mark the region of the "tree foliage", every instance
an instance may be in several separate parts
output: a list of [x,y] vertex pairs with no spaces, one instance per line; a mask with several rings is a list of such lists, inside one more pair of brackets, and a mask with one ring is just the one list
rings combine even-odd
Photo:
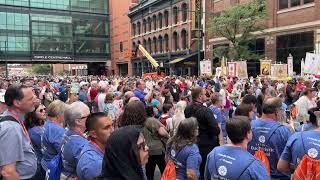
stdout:
[[38,74],[47,75],[51,73],[51,65],[49,64],[34,64],[31,69],[32,73]]
[[249,44],[255,42],[256,36],[252,33],[261,30],[265,27],[258,23],[259,20],[266,18],[266,10],[265,6],[264,1],[259,0],[255,0],[249,3],[237,5],[229,8],[224,11],[219,15],[215,16],[210,19],[209,26],[209,32],[216,37],[223,37],[230,41],[230,47],[219,47],[214,49],[215,58],[216,57],[220,58],[224,56],[230,59],[236,60],[241,59],[245,59],[249,60],[254,59],[260,59],[259,55],[252,53],[249,49]]

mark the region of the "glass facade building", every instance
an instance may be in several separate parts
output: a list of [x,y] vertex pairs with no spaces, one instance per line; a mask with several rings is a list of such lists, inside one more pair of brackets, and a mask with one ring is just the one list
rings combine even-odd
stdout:
[[0,0],[0,50],[9,62],[12,61],[61,61],[84,62],[105,62],[110,59],[110,46],[109,25],[108,0]]

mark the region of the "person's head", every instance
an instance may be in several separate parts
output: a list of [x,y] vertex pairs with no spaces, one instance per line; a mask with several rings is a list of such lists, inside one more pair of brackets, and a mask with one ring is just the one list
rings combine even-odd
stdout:
[[175,109],[174,115],[175,113],[175,115],[178,114],[183,114],[184,116],[184,111],[187,105],[187,102],[185,101],[180,101],[176,104]]
[[146,87],[146,85],[144,81],[142,80],[138,80],[136,83],[136,88],[143,91]]
[[268,98],[263,102],[262,109],[263,116],[265,116],[274,120],[280,120],[282,118],[282,114],[281,110],[282,102],[280,98],[276,97],[271,97],[273,98]]
[[206,101],[206,94],[205,89],[204,89],[201,87],[197,87],[193,88],[191,93],[192,99],[193,101],[197,101],[203,103]]
[[81,83],[80,81],[79,87],[80,85],[80,89],[85,91],[86,90],[88,89],[88,83],[83,81]]
[[94,141],[96,141],[104,145],[106,145],[107,141],[111,134],[114,130],[113,126],[113,122],[111,118],[107,116],[109,115],[108,114],[101,112],[96,112],[98,113],[94,113],[90,114],[86,122],[86,130],[88,133],[90,139]]
[[49,120],[55,119],[58,123],[63,124],[64,124],[64,113],[65,111],[68,107],[68,105],[63,102],[59,100],[54,100],[56,101],[51,102],[47,108],[48,109],[46,109]]
[[69,129],[78,129],[82,132],[84,132],[86,128],[85,126],[86,122],[87,119],[90,114],[90,111],[87,105],[82,102],[78,101],[73,103],[67,108],[64,114],[65,121]]
[[107,143],[103,160],[102,171],[102,176],[106,177],[107,179],[111,177],[116,177],[122,179],[143,179],[144,176],[141,170],[141,166],[145,165],[148,161],[149,155],[149,149],[145,142],[144,137],[142,133],[142,129],[135,126],[127,126],[120,128],[113,133],[112,133]]
[[242,100],[242,104],[247,104],[251,106],[252,106],[253,109],[255,109],[257,101],[257,98],[253,95],[245,95]]
[[25,117],[25,125],[27,129],[29,129],[35,126],[41,126],[43,125],[45,120],[46,120],[47,115],[46,114],[46,108],[45,106],[41,104],[37,104],[36,106],[35,104],[35,110],[32,112],[27,113]]
[[156,109],[158,108],[156,108],[152,105],[147,105],[146,107],[146,111],[147,117],[154,117],[156,113],[155,110]]
[[249,117],[249,120],[253,120],[254,116],[254,110],[252,106],[247,104],[241,104],[238,106],[237,107],[235,111],[235,116],[245,116]]
[[310,99],[312,99],[314,97],[313,92],[313,90],[309,88],[306,88],[303,94],[305,96]]
[[33,88],[25,85],[15,84],[10,86],[9,86],[5,93],[5,101],[6,105],[10,108],[13,108],[17,110],[21,113],[25,114],[34,110],[34,106],[38,103],[38,101],[32,89]]
[[236,116],[226,122],[226,130],[229,138],[233,144],[240,144],[245,143],[247,144],[252,138],[251,123],[248,117],[246,116]]
[[137,125],[143,125],[145,121],[147,116],[146,114],[146,110],[144,104],[140,101],[131,101],[125,106],[123,114],[120,121],[120,126]]
[[222,105],[222,100],[221,96],[217,95],[213,96],[212,95],[211,101],[212,105],[219,107],[223,106]]
[[197,137],[199,132],[197,119],[193,117],[182,120],[181,122],[180,122],[175,135],[170,139],[168,144],[171,146],[172,145],[174,149],[177,149],[189,144],[193,144],[197,142]]
[[110,93],[107,93],[105,99],[105,103],[108,104],[113,103],[114,99],[114,94],[112,92],[108,92]]
[[173,111],[173,106],[170,104],[164,104],[162,110],[164,114],[165,114],[169,113]]
[[268,86],[266,86],[264,85],[261,89],[261,93],[265,96],[269,94],[268,91]]
[[128,91],[124,93],[123,100],[123,104],[124,106],[129,102],[130,98],[135,96],[133,92],[132,91]]

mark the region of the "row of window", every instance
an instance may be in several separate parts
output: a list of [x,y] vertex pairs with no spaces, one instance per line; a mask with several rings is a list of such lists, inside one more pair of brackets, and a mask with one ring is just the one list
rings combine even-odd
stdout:
[[[139,35],[143,32],[144,33],[149,32],[158,28],[168,27],[169,25],[169,11],[167,10],[165,10],[163,14],[161,13],[160,13],[156,16],[157,15],[153,15],[151,19],[151,17],[146,18],[142,20],[142,25],[140,21],[137,22],[132,24],[132,36]],[[188,13],[188,5],[185,3],[184,2],[181,6],[181,10],[176,6],[172,8],[172,24],[177,24],[179,20],[179,11],[181,11],[181,20],[184,22],[187,21]]]
[[68,10],[85,12],[102,13],[108,13],[108,1],[100,0],[0,0],[0,4],[29,7],[42,8],[55,9]]
[[[154,39],[148,38],[148,40],[144,39],[142,43],[142,44],[147,50],[148,52],[153,53],[168,51],[169,51],[169,35],[165,33],[164,37],[160,36],[158,38],[154,37],[152,38]],[[187,39],[188,39],[186,30],[182,30],[180,35],[176,32],[175,31],[172,35],[172,49],[176,51],[180,49],[184,49],[183,50],[188,48],[188,43]],[[139,40],[137,43],[135,42],[133,42],[132,46],[134,50],[138,44],[141,44],[141,43]]]
[[279,10],[280,10],[284,9],[298,6],[310,3],[312,3],[315,1],[313,0],[278,0],[279,4]]

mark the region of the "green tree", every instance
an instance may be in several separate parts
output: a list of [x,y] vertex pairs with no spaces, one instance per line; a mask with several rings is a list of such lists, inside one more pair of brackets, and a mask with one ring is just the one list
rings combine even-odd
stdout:
[[51,65],[49,64],[37,64],[33,65],[31,69],[32,73],[46,75],[51,74]]
[[259,31],[266,27],[260,24],[259,25],[258,21],[267,17],[266,12],[264,1],[259,0],[255,0],[249,3],[237,5],[229,8],[224,11],[219,15],[215,16],[209,20],[209,32],[216,37],[223,37],[227,39],[230,43],[229,47],[224,46],[215,48],[213,52],[215,56],[219,58],[223,57],[223,56],[233,60],[244,59],[250,60],[259,59],[260,55],[253,53],[249,50],[249,44],[254,42],[256,38],[253,32]]

